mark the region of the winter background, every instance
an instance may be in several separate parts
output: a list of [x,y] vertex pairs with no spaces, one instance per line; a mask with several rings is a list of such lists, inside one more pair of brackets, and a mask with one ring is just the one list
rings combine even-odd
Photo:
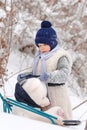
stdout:
[[[87,40],[87,1],[85,0],[39,0],[35,1],[29,0],[0,0],[0,93],[5,96],[12,98],[14,98],[14,92],[17,75],[22,72],[27,71],[32,67],[32,62],[37,48],[36,48],[34,44],[34,40],[36,32],[40,27],[40,24],[42,20],[50,20],[52,23],[57,33],[60,46],[69,51],[72,57],[73,63],[71,76],[67,84],[68,84],[69,88],[69,93],[72,105],[73,113],[73,119],[78,119],[82,121],[82,124],[79,126],[72,127],[72,129],[79,129],[81,130],[85,128],[85,124],[86,124],[85,120],[87,120],[87,102],[86,104],[87,98],[87,44],[86,46]],[[7,115],[2,114],[2,102],[0,99],[0,128],[4,129],[4,127],[7,127],[14,130],[14,123],[15,125],[15,129],[18,121],[22,122],[21,124],[25,123],[27,127],[25,128],[29,128],[26,122],[28,122],[26,118],[23,119],[19,117],[11,117]],[[37,129],[45,128],[49,126],[49,130],[51,127],[51,129],[55,127],[55,129],[69,129],[56,126],[50,125],[47,126],[47,124],[43,125],[43,123],[35,122]],[[14,121],[10,122],[10,126],[9,123],[8,117]],[[78,106],[78,104],[83,103],[81,102],[86,102],[83,104]],[[24,126],[20,126],[21,129],[24,129]],[[4,125],[4,121],[6,123],[7,121],[7,125]],[[30,122],[32,121],[28,119]],[[76,108],[74,107],[79,106]],[[39,128],[38,126],[39,123]]]

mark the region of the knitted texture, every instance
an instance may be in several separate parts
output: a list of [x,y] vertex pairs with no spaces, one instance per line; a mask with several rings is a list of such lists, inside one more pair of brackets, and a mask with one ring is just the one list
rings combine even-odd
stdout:
[[58,43],[56,31],[52,28],[52,26],[51,22],[47,21],[43,21],[41,24],[41,29],[38,30],[36,34],[35,43],[38,47],[38,44],[42,44],[41,43],[49,45],[51,48],[51,50],[55,48]]

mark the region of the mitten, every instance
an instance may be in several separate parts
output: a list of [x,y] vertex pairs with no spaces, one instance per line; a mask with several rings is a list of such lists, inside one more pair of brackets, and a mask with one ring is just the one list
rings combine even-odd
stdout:
[[23,80],[27,79],[32,77],[32,74],[30,73],[21,73],[23,74],[19,74],[17,77],[17,81],[20,82]]
[[39,79],[42,81],[46,81],[45,82],[48,80],[49,76],[50,75],[44,72],[42,75],[41,74]]

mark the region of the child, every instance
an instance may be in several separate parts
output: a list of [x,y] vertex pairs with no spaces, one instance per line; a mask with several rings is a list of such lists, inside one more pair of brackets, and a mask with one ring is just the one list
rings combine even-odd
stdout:
[[[38,77],[41,81],[45,83],[46,87],[47,87],[48,97],[50,100],[51,105],[47,108],[48,110],[53,107],[59,106],[63,109],[64,113],[64,119],[72,119],[72,113],[70,101],[66,84],[65,84],[67,81],[71,71],[71,68],[72,64],[71,59],[69,55],[65,50],[60,48],[58,42],[56,31],[52,28],[52,24],[48,21],[43,21],[41,24],[41,29],[38,30],[35,39],[35,43],[39,50],[38,51],[34,59],[33,67],[32,70],[32,74],[35,75],[39,75],[39,77]],[[26,91],[29,97],[30,96],[28,93],[28,92],[26,89]],[[33,105],[36,107],[39,107],[37,106]]]
[[71,68],[72,64],[70,55],[64,50],[60,48],[58,42],[57,35],[55,31],[52,27],[52,24],[48,21],[43,21],[41,24],[41,29],[39,29],[36,35],[35,41],[36,45],[39,49],[39,51],[37,55],[34,60],[33,73],[33,75],[40,75],[40,77],[41,81],[45,82],[47,86],[48,90],[48,95],[50,99],[51,103],[51,106],[49,107],[56,106],[60,106],[64,111],[66,120],[67,119],[71,119],[72,117],[72,113],[70,101],[68,94],[67,86],[65,84],[67,81],[71,71]]

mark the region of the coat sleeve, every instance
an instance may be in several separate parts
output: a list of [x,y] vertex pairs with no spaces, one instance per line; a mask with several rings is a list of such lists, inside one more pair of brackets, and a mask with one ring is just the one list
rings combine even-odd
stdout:
[[64,56],[62,57],[58,60],[57,67],[58,68],[54,71],[50,73],[49,74],[48,82],[51,83],[59,83],[57,84],[65,83],[68,79],[71,71],[71,67],[67,58],[67,57]]

